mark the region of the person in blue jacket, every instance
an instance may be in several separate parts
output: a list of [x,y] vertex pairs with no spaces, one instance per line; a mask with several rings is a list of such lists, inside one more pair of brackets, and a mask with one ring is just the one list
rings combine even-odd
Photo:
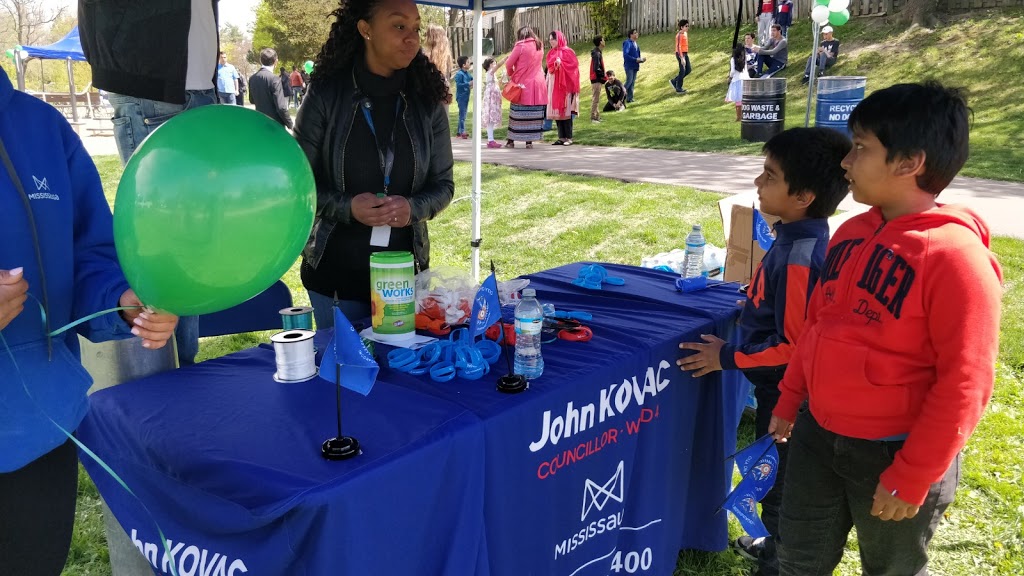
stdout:
[[161,348],[173,334],[178,317],[139,308],[100,316],[54,337],[47,334],[79,318],[119,306],[142,306],[120,269],[113,240],[113,222],[97,170],[77,135],[59,112],[42,101],[14,90],[6,74],[0,74],[0,337],[0,575],[57,576],[63,569],[70,546],[77,492],[77,450],[62,429],[73,432],[89,409],[86,393],[92,381],[80,362],[78,335],[97,341],[140,336],[146,348]]
[[634,88],[637,74],[640,68],[640,64],[645,62],[646,58],[642,57],[637,41],[639,34],[637,30],[634,28],[628,31],[627,38],[623,43],[623,50],[624,68],[626,75],[626,81],[624,85],[626,92],[626,103],[630,103],[634,101]]

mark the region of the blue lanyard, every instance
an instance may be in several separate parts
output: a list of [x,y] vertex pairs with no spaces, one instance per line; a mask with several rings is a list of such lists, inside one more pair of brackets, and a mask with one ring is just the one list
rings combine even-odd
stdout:
[[395,120],[393,125],[389,143],[382,151],[381,147],[381,143],[378,139],[371,113],[372,105],[369,99],[365,100],[361,107],[364,117],[374,138],[376,148],[377,148],[380,166],[384,179],[384,194],[387,195],[390,183],[390,178],[394,162],[394,147],[401,102],[400,97],[396,97],[395,112]]

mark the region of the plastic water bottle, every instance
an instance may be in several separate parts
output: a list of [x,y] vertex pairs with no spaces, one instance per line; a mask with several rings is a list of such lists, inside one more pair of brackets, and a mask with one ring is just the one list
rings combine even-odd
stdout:
[[704,264],[703,260],[704,250],[706,242],[700,224],[693,225],[692,230],[686,239],[686,246],[684,264],[683,277],[688,278],[702,276],[704,273]]
[[517,306],[515,312],[515,327],[516,339],[514,361],[514,370],[516,374],[520,374],[529,379],[535,379],[541,376],[543,371],[543,361],[541,353],[541,344],[543,321],[543,308],[537,299],[535,289],[527,288],[522,291],[523,298]]

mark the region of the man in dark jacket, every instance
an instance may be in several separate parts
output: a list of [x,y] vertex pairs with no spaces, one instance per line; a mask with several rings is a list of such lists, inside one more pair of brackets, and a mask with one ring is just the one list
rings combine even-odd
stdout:
[[[125,2],[121,0],[79,0],[78,10],[80,35],[84,54],[91,67],[94,87],[109,92],[108,99],[113,108],[112,118],[115,140],[122,162],[126,164],[138,145],[160,125],[182,111],[218,102],[214,81],[219,49],[217,1],[165,0],[158,2]],[[179,361],[181,365],[193,364],[198,350],[198,317],[181,317],[176,334]]]
[[256,110],[266,115],[290,129],[293,125],[287,99],[284,95],[281,79],[273,72],[278,60],[276,52],[271,48],[263,48],[260,52],[260,59],[262,66],[249,80],[249,101],[256,106]]

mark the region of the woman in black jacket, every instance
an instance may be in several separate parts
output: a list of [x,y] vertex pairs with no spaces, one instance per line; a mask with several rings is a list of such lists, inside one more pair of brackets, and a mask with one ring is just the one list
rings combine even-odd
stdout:
[[413,252],[417,273],[429,266],[429,242],[426,222],[446,208],[454,196],[453,165],[449,124],[444,104],[449,98],[448,89],[440,72],[419,49],[420,16],[413,0],[346,0],[332,14],[336,19],[318,56],[307,95],[295,122],[294,133],[311,164],[317,184],[317,216],[303,256],[301,277],[312,303],[317,324],[321,329],[333,325],[330,309],[335,300],[350,320],[366,319],[370,314],[370,286],[369,257],[375,251],[400,250]]

